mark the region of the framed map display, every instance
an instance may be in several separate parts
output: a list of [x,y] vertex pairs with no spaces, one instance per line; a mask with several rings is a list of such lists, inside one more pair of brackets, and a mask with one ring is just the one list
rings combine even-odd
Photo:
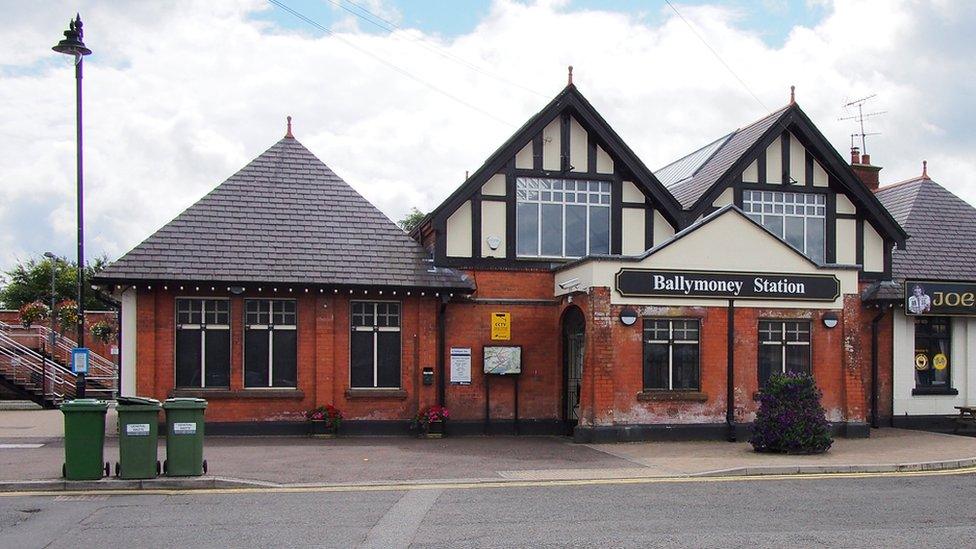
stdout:
[[483,350],[484,374],[502,375],[521,374],[521,346],[485,346]]

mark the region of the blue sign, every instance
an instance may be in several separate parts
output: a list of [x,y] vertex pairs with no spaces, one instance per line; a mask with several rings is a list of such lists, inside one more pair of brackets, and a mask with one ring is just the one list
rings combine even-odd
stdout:
[[71,351],[71,368],[72,372],[86,374],[88,373],[89,367],[90,350],[87,348],[73,348]]

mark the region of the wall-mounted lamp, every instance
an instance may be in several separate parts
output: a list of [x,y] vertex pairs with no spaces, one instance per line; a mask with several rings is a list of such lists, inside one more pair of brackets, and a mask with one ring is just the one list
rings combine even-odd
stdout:
[[240,286],[232,286],[228,288],[230,292],[235,295],[241,295],[245,291],[244,287]]
[[626,326],[631,326],[635,324],[638,318],[638,314],[636,310],[630,307],[625,307],[620,313],[619,318],[622,324]]
[[823,315],[822,319],[823,323],[826,328],[831,329],[837,326],[839,322],[839,320],[836,314],[832,312],[828,312]]

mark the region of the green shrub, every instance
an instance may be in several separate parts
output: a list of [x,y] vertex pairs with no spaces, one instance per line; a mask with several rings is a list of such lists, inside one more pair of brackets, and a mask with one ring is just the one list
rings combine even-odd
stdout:
[[812,453],[823,453],[829,449],[833,441],[830,435],[829,428],[821,402],[821,392],[810,375],[789,373],[772,375],[761,393],[759,410],[755,421],[753,434],[750,442],[757,452]]

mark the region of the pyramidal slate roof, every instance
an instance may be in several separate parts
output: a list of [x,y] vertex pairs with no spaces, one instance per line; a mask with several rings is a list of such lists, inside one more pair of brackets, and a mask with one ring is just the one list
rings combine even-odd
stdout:
[[792,105],[788,105],[701,148],[673,162],[654,172],[655,176],[665,184],[667,188],[684,209],[688,209],[720,179],[746,151],[783,117]]
[[433,266],[425,249],[369,202],[289,134],[99,274],[94,282],[110,283],[140,281],[256,282],[330,285],[473,289],[473,283],[458,271]]
[[897,282],[902,282],[907,278],[964,281],[976,281],[976,208],[924,175],[918,178],[881,188],[876,193],[877,197],[909,235],[904,249],[894,249],[892,253],[892,277]]

